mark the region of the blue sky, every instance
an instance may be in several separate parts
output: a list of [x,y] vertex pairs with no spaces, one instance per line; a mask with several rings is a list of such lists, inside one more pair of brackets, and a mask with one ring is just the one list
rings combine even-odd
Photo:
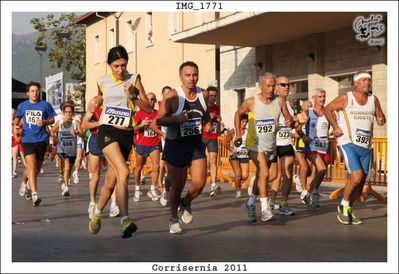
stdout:
[[[62,14],[62,12],[13,12],[12,15],[12,33],[19,34],[24,34],[28,33],[33,32],[35,31],[32,25],[30,24],[30,20],[35,17],[46,17],[48,13],[52,13],[58,16]],[[75,12],[75,14],[80,15],[84,14],[86,12]]]

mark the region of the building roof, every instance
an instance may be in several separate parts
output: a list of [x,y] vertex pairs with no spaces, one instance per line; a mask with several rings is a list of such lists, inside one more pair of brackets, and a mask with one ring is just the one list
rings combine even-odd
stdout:
[[90,25],[95,23],[103,19],[102,17],[106,17],[115,12],[88,12],[79,17],[75,20],[75,24],[83,24]]
[[[271,45],[290,41],[302,38],[315,33],[329,32],[347,28],[351,28],[356,17],[362,15],[367,16],[370,12],[238,12],[201,25],[172,34],[171,38],[174,42],[205,44],[228,45],[234,46],[255,47],[265,45]],[[387,14],[382,11],[381,14]]]

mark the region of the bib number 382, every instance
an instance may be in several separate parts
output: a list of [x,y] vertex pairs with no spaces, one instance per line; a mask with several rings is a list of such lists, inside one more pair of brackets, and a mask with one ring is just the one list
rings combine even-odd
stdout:
[[198,135],[202,134],[202,122],[201,117],[197,117],[199,118],[193,118],[189,119],[185,122],[180,125],[181,131],[181,135],[182,137]]
[[115,126],[129,127],[131,114],[131,110],[127,108],[110,106],[105,106],[103,118],[103,124],[105,124]]

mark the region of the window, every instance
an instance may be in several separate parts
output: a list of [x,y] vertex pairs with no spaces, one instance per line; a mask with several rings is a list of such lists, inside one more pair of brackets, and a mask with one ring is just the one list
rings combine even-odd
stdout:
[[110,50],[112,48],[115,47],[115,30],[116,29],[112,28],[109,30],[108,41],[108,46]]
[[145,22],[145,30],[146,28],[145,35],[145,46],[148,47],[152,46],[153,44],[153,29],[152,12],[148,12],[146,13]]
[[307,100],[308,98],[308,80],[303,80],[301,81],[291,81],[290,93],[289,94],[288,98],[289,100],[294,99],[302,99]]
[[94,54],[93,58],[94,64],[99,64],[99,58],[100,46],[99,35],[96,35],[94,38]]
[[245,98],[245,89],[238,89],[234,90],[237,92],[237,108],[244,102]]
[[130,20],[126,22],[126,33],[125,38],[126,36],[126,49],[128,53],[130,53],[135,51],[135,29],[133,29],[134,27],[132,23],[132,20]]

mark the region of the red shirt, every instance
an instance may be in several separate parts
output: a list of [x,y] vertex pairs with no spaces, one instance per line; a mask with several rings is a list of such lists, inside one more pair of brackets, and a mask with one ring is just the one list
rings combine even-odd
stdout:
[[[96,109],[92,116],[91,121],[99,121],[103,108],[102,104],[101,106],[100,104]],[[89,130],[91,131],[90,132],[95,135],[99,134],[98,133],[98,128],[93,128]]]
[[213,118],[212,121],[212,131],[209,133],[207,133],[203,131],[203,133],[202,137],[205,139],[217,139],[218,135],[217,129],[218,123],[218,121],[217,120],[220,115],[220,109],[218,105],[215,104],[209,107],[208,105],[208,110],[210,114],[212,113],[216,115],[218,117]]
[[[149,126],[143,126],[145,127],[141,128],[136,132],[135,131],[134,139],[134,143],[138,145],[147,146],[155,146],[159,145],[160,138],[155,132],[151,130]],[[157,110],[155,110],[150,114],[147,113],[141,110],[137,112],[136,112],[134,116],[134,118],[136,125],[139,125],[142,120],[148,119],[151,121],[156,118],[157,112]]]

